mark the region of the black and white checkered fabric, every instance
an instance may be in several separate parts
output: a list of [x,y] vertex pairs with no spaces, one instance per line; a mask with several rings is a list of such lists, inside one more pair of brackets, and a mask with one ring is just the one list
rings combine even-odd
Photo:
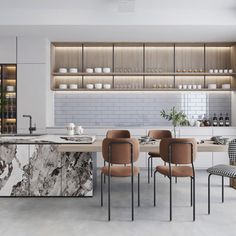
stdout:
[[236,162],[236,139],[232,140],[229,144],[228,152],[229,158],[231,162]]
[[[218,165],[211,167],[207,169],[207,172],[211,174],[227,177],[234,178],[236,178],[236,166],[230,165]],[[229,158],[231,162],[236,162],[236,138],[229,143],[228,153],[229,157]]]
[[211,167],[207,169],[207,172],[211,174],[216,175],[232,178],[236,178],[236,166],[228,165],[218,165]]

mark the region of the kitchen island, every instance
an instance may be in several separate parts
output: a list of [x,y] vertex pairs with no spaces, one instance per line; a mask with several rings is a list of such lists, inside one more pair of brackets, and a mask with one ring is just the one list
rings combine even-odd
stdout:
[[[78,197],[92,197],[96,186],[96,173],[97,153],[102,151],[102,139],[97,139],[93,144],[79,144],[75,141],[67,141],[59,137],[64,135],[44,135],[33,137],[1,137],[0,142],[0,196],[35,196],[46,197],[51,196],[56,197],[60,196],[67,197],[73,196]],[[228,145],[218,145],[207,143],[209,144],[198,144],[197,152],[227,152]],[[140,152],[151,152],[160,150],[158,141],[153,144],[140,144]]]
[[63,152],[59,151],[60,145],[72,145],[79,144],[75,141],[68,141],[61,139],[59,135],[40,135],[33,136],[1,136],[0,141],[0,196],[43,197],[68,197],[72,196],[77,197],[88,197],[93,196],[93,190],[95,186],[92,185],[97,183],[93,178],[96,178],[96,174],[92,173],[96,170],[96,157],[96,152]]

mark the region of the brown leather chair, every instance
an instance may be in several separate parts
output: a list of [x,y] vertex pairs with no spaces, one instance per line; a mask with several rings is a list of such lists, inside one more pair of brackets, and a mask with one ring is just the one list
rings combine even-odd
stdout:
[[[193,206],[193,221],[195,221],[195,172],[193,163],[196,158],[196,148],[197,150],[196,140],[191,138],[187,139],[181,138],[167,138],[160,141],[160,152],[161,158],[169,164],[165,166],[157,166],[154,175],[154,206],[156,206],[156,173],[158,172],[165,176],[169,177],[170,183],[170,222],[172,219],[172,177],[190,177],[191,183],[191,206]],[[178,164],[178,166],[173,166],[170,164]]]
[[[106,138],[131,138],[131,135],[129,131],[127,130],[108,130],[106,134]],[[104,184],[106,181],[105,175],[104,174]],[[104,159],[104,166],[106,165],[106,161]]]
[[106,136],[106,138],[131,138],[131,135],[129,131],[127,130],[108,130]]
[[[149,130],[148,135],[150,137],[156,139],[171,138],[172,136],[171,131],[167,130]],[[149,155],[148,160],[148,183],[150,183],[150,174],[152,178],[153,164],[153,158],[160,158],[160,152],[149,152],[148,155]],[[150,162],[151,160],[151,164]]]
[[[140,206],[140,172],[138,167],[134,166],[134,162],[138,161],[139,155],[139,143],[137,139],[131,138],[104,138],[102,145],[102,152],[104,160],[108,163],[108,166],[104,166],[101,170],[101,206],[103,206],[103,175],[108,176],[108,219],[110,222],[110,203],[111,181],[111,177],[131,177],[131,181],[132,203],[132,220],[134,220],[134,176],[138,176],[138,206]],[[126,166],[122,165],[126,164]]]

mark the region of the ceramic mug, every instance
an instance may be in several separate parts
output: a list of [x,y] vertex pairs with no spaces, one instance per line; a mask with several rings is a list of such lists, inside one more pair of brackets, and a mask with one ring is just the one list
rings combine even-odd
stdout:
[[74,123],[68,123],[67,128],[66,126],[67,130],[67,135],[72,136],[73,136],[75,131],[75,127]]

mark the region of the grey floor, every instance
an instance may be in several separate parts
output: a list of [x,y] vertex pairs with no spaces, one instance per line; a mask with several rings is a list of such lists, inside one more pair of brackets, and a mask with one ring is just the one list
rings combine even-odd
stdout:
[[[169,207],[168,203],[169,197],[168,179],[158,175],[158,205],[155,209],[153,206],[153,184],[148,185],[146,179],[146,172],[142,170],[141,187],[141,207],[135,209],[135,222],[130,221],[131,214],[130,207],[130,190],[129,179],[112,179],[112,221],[107,223],[107,209],[106,204],[102,209],[100,206],[100,184],[98,181],[98,190],[93,198],[78,199],[74,198],[69,199],[63,198],[48,198],[44,199],[34,198],[21,199],[5,198],[0,198],[0,236],[44,236],[85,235],[87,236],[94,235],[98,236],[103,235],[123,236],[130,235],[134,236],[145,235],[158,235],[162,236],[169,235],[181,236],[188,235],[212,235],[217,236],[219,235],[236,236],[236,191],[227,186],[225,189],[225,203],[221,205],[221,190],[220,186],[221,180],[219,177],[212,177],[212,211],[211,216],[207,215],[207,174],[203,171],[197,171],[196,196],[196,222],[192,222],[192,210],[189,205],[190,203],[189,180],[185,179],[181,179],[173,187],[173,221],[169,223]],[[107,190],[106,185],[105,190],[105,204]]]

